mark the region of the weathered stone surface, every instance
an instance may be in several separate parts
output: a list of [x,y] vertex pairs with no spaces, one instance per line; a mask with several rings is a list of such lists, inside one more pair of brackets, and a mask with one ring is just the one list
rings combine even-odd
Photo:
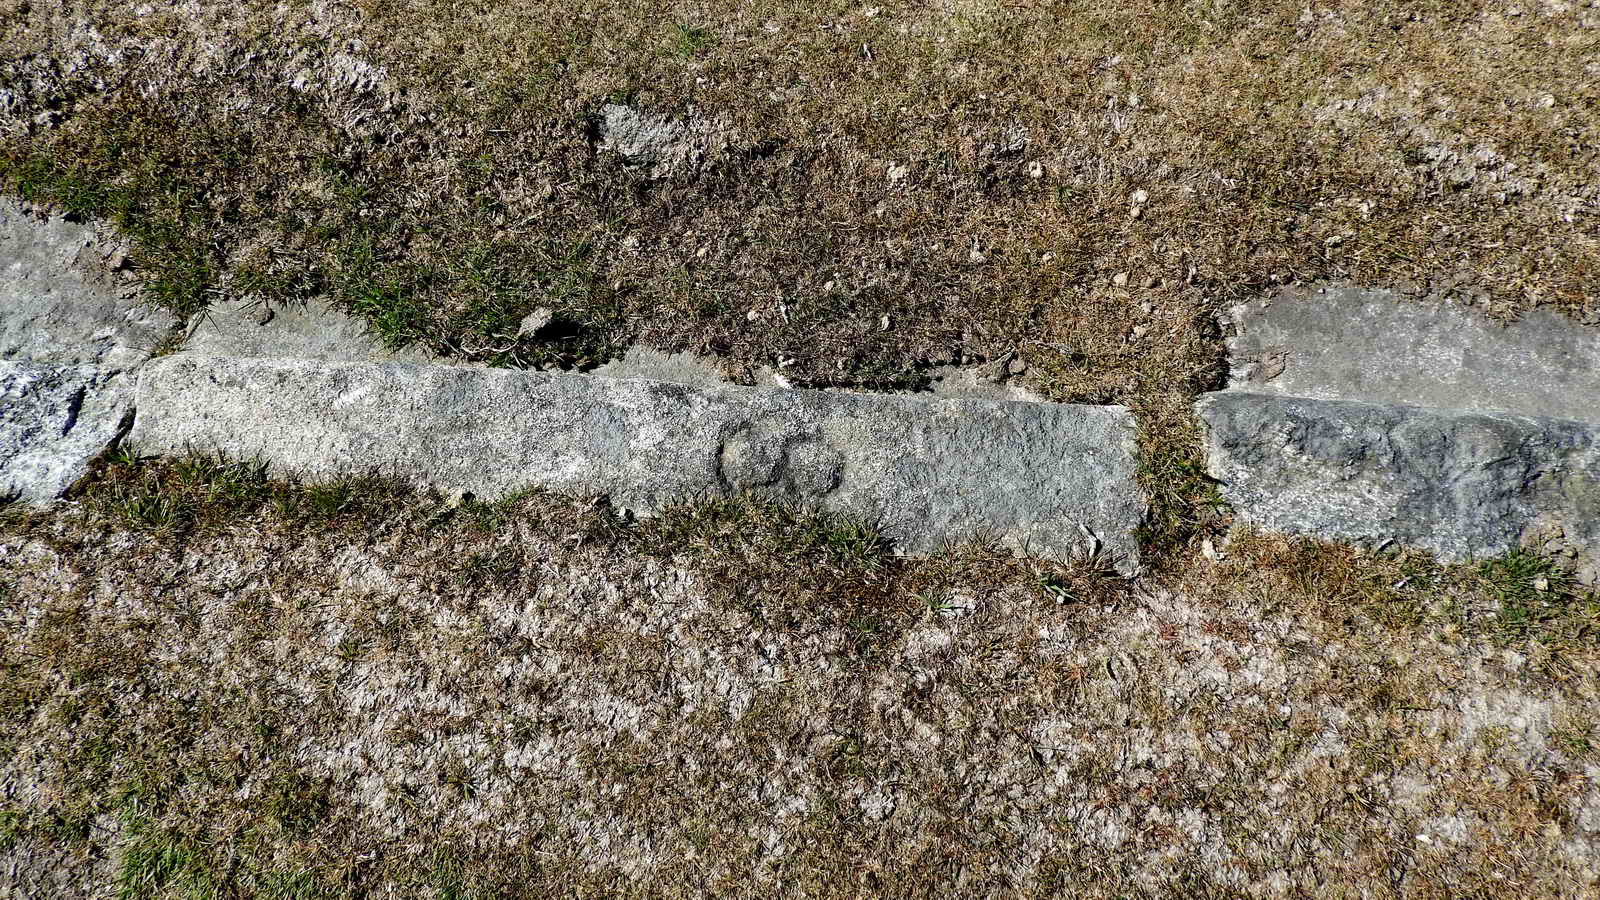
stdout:
[[646,345],[632,345],[620,356],[595,367],[592,374],[615,379],[639,378],[683,384],[695,387],[723,387],[731,383],[711,360],[688,353],[666,353]]
[[122,282],[113,273],[120,251],[114,244],[102,240],[91,226],[33,212],[15,200],[0,197],[0,493],[39,503],[57,498],[87,471],[89,463],[117,436],[131,411],[133,380],[123,372],[145,361],[176,325],[175,318],[141,300],[136,287]]
[[694,168],[707,156],[711,148],[713,129],[704,123],[696,121],[685,122],[620,104],[607,104],[601,108],[597,125],[598,149],[615,153],[630,165],[649,169],[653,177],[662,177]]
[[139,299],[137,288],[120,282],[108,269],[119,252],[114,245],[101,241],[92,227],[55,216],[39,217],[14,200],[0,197],[0,359],[21,359],[63,365],[91,364],[123,369],[141,363],[177,324],[173,316]]
[[0,494],[37,502],[56,499],[87,472],[88,464],[116,438],[132,410],[133,385],[130,377],[100,366],[57,366],[27,362],[0,361]]
[[1585,326],[1544,311],[1535,311],[1510,326],[1501,326],[1456,304],[1405,299],[1389,291],[1334,286],[1297,288],[1234,308],[1229,319],[1237,334],[1229,339],[1233,387],[1259,393],[1489,411],[1600,421],[1600,328]]
[[182,354],[153,361],[141,371],[134,439],[142,451],[178,453],[192,447],[263,458],[283,472],[314,477],[377,471],[491,499],[532,485],[568,492],[602,492],[643,514],[698,495],[758,491],[882,520],[904,548],[916,552],[984,531],[1043,556],[1064,557],[1082,543],[1080,524],[1095,532],[1130,571],[1136,563],[1133,532],[1144,510],[1134,478],[1134,437],[1131,416],[1121,407],[1093,407],[725,387],[401,363],[343,364],[299,360],[223,359]]
[[1244,521],[1272,530],[1340,539],[1391,540],[1428,549],[1451,561],[1498,554],[1525,544],[1547,547],[1553,539],[1580,559],[1586,577],[1593,578],[1600,563],[1600,426],[1566,419],[1324,400],[1227,391],[1203,396],[1196,407],[1208,430],[1208,469]]
[[366,323],[335,308],[321,298],[302,303],[268,306],[252,299],[237,298],[218,302],[192,319],[184,348],[208,355],[254,357],[292,357],[338,361],[428,360],[428,354],[416,346],[392,352],[370,333]]

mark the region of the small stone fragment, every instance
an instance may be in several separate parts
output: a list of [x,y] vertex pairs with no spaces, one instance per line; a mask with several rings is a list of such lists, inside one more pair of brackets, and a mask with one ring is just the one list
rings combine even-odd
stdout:
[[1007,367],[1010,374],[1014,376],[1022,375],[1026,372],[1028,367],[1025,361],[1020,358],[1011,359]]
[[1281,347],[1272,347],[1263,352],[1260,360],[1251,375],[1251,381],[1257,383],[1264,383],[1272,381],[1282,375],[1286,369],[1289,356],[1288,349]]
[[533,338],[548,327],[554,319],[554,311],[547,307],[538,307],[523,318],[520,323],[517,338]]
[[1115,274],[1112,279],[1113,284],[1117,286],[1125,286],[1128,284],[1130,275],[1126,270]]

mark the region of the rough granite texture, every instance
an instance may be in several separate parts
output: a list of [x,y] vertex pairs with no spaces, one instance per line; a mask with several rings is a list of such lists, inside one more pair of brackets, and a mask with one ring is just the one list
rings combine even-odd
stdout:
[[102,240],[93,227],[56,216],[39,216],[15,200],[0,197],[0,494],[38,502],[53,501],[85,473],[89,464],[119,433],[131,411],[133,380],[127,372],[149,358],[153,349],[171,334],[177,320],[140,299],[136,289],[113,274],[121,253],[115,243]]
[[1243,521],[1271,530],[1353,540],[1394,540],[1432,550],[1449,561],[1491,556],[1525,545],[1575,558],[1584,577],[1592,580],[1600,570],[1600,426],[1566,419],[1324,400],[1229,391],[1204,395],[1195,408],[1208,430],[1208,470]]
[[1510,326],[1501,326],[1456,304],[1405,299],[1390,291],[1328,285],[1295,288],[1233,308],[1228,322],[1237,333],[1229,339],[1232,387],[1258,393],[1503,412],[1600,422],[1600,328],[1584,326],[1539,309]]
[[604,105],[600,111],[597,124],[598,148],[618,154],[627,164],[648,168],[654,177],[661,177],[696,166],[710,152],[711,130],[702,124],[680,122],[669,117],[614,103]]
[[1127,572],[1137,567],[1134,531],[1145,510],[1136,481],[1132,416],[1121,408],[729,387],[694,387],[666,382],[401,363],[346,364],[300,360],[215,358],[185,353],[153,361],[141,370],[133,439],[142,452],[179,453],[191,447],[262,459],[289,475],[320,477],[376,472],[491,499],[531,486],[578,493],[604,492],[618,505],[646,515],[676,500],[751,490],[881,520],[903,549],[918,553],[986,531],[1041,556],[1065,558],[1085,543],[1080,524],[1095,533]]
[[136,287],[121,282],[109,269],[121,251],[113,244],[100,240],[92,227],[55,216],[38,217],[16,201],[0,197],[0,359],[25,360],[64,365],[98,365],[120,370],[140,364],[173,329],[177,321],[169,314],[141,300]]
[[90,461],[102,452],[123,429],[132,410],[132,380],[108,368],[89,366],[58,366],[26,362],[0,361],[0,495],[36,502],[55,500],[87,472]]

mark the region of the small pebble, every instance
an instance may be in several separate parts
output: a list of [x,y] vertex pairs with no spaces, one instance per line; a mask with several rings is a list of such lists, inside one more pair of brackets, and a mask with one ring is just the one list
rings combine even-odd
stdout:
[[1027,369],[1027,364],[1019,358],[1011,360],[1008,366],[1009,373],[1014,376],[1024,374]]
[[1115,286],[1127,286],[1129,279],[1129,273],[1125,271],[1114,274],[1112,281]]
[[550,325],[554,317],[554,311],[547,307],[538,307],[523,318],[519,324],[518,338],[533,337]]

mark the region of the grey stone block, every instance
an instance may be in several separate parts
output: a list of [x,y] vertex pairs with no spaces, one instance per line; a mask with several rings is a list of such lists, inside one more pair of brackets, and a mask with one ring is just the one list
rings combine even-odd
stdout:
[[1436,300],[1409,300],[1389,291],[1329,285],[1290,289],[1232,309],[1228,320],[1236,334],[1229,339],[1232,387],[1256,393],[1549,416],[1600,423],[1600,328],[1582,325],[1539,309],[1508,326],[1499,325],[1461,306]]
[[120,281],[109,269],[120,251],[115,245],[101,240],[92,227],[53,216],[39,218],[16,201],[0,197],[0,359],[27,360],[58,365],[96,365],[123,369],[142,363],[177,324],[169,313],[141,300],[136,287]]
[[1208,469],[1242,520],[1270,530],[1349,540],[1393,540],[1432,550],[1448,561],[1495,555],[1528,543],[1545,548],[1552,540],[1579,557],[1586,578],[1593,578],[1600,562],[1600,426],[1566,419],[1325,400],[1227,391],[1203,396],[1195,406],[1208,431]]
[[220,300],[193,318],[183,348],[208,355],[254,357],[292,357],[341,361],[385,361],[390,360],[429,361],[428,353],[415,345],[395,352],[388,349],[369,330],[366,323],[331,306],[325,299],[315,298],[303,303],[268,306],[252,299]]
[[88,471],[89,463],[117,437],[132,412],[133,385],[130,377],[99,366],[56,366],[27,362],[0,361],[0,493],[35,502],[51,501],[61,495]]
[[40,503],[55,499],[87,472],[90,461],[116,438],[131,412],[133,380],[122,372],[143,362],[176,325],[174,317],[140,299],[137,288],[113,273],[121,253],[116,243],[102,239],[93,227],[54,216],[41,216],[15,200],[0,197],[0,493]]
[[1134,533],[1145,507],[1135,481],[1134,428],[1124,408],[686,385],[652,381],[401,363],[335,363],[299,360],[214,358],[185,353],[152,361],[141,370],[133,439],[143,452],[179,453],[191,447],[262,457],[281,472],[315,478],[373,471],[492,499],[532,485],[567,492],[604,492],[617,504],[647,515],[674,501],[751,490],[881,520],[906,551],[919,552],[984,531],[1043,556],[1063,558],[1083,543],[1080,525],[1093,531],[1130,572],[1137,564]]

